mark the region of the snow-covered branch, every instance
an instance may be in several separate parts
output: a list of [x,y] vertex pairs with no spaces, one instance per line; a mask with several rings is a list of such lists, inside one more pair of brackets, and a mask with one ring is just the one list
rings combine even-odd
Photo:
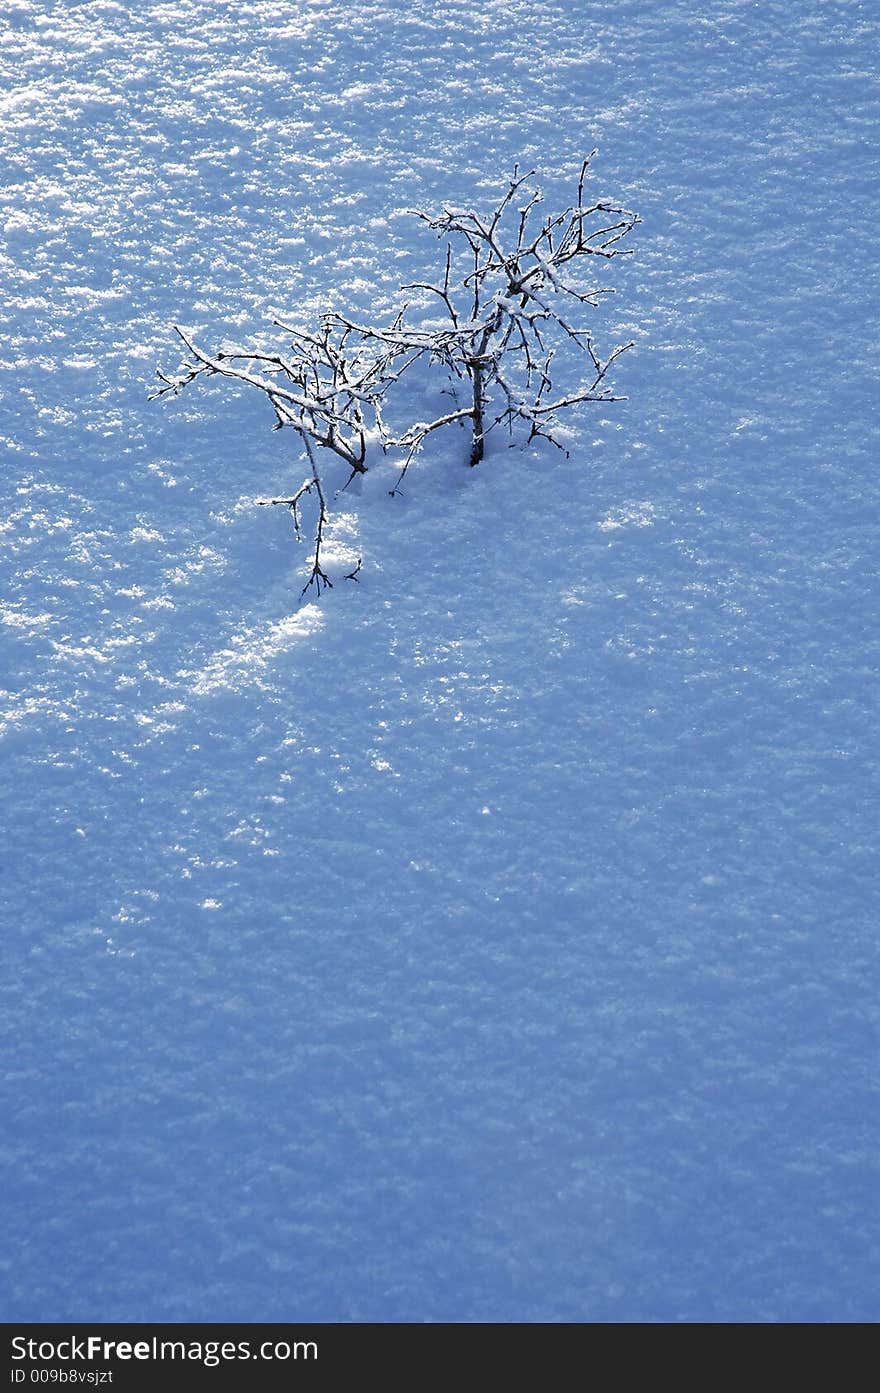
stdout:
[[[578,282],[578,263],[596,257],[607,261],[629,251],[620,245],[640,221],[636,214],[603,198],[587,205],[583,196],[594,152],[581,163],[575,201],[556,215],[544,214],[541,191],[516,166],[505,190],[488,212],[444,207],[440,213],[412,210],[445,244],[442,275],[401,287],[435,309],[435,318],[421,318],[407,301],[388,325],[361,322],[337,311],[326,313],[315,331],[275,321],[289,336],[287,351],[274,353],[225,349],[208,354],[184,328],[175,328],[188,354],[175,375],[160,371],[155,397],[175,395],[203,377],[234,380],[262,393],[272,405],[276,430],[290,425],[300,436],[312,472],[293,496],[261,502],[286,505],[301,536],[300,504],[307,495],[317,503],[314,564],[303,593],[313,585],[317,593],[333,584],[322,566],[322,547],[329,511],[317,451],[330,450],[351,468],[350,480],[367,471],[367,433],[385,450],[401,450],[404,459],[393,495],[428,436],[450,424],[470,423],[469,465],[483,460],[487,438],[499,425],[527,427],[527,440],[541,437],[564,449],[555,433],[560,413],[586,404],[619,401],[605,381],[612,365],[633,343],[618,344],[604,359],[597,350],[589,324],[579,322],[584,311],[597,309],[613,288]],[[390,400],[403,379],[419,360],[447,370],[455,403],[434,417],[392,425]],[[575,386],[560,349],[587,360],[588,376]]]

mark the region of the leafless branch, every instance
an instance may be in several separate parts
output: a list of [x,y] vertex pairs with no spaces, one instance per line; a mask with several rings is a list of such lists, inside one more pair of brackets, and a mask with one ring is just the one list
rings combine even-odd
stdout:
[[[578,281],[577,267],[628,253],[621,243],[641,221],[636,214],[605,199],[584,203],[594,150],[580,165],[575,202],[555,215],[545,214],[541,193],[516,165],[505,189],[488,213],[446,206],[438,214],[416,209],[413,214],[446,243],[442,276],[401,287],[439,300],[444,318],[423,319],[405,302],[387,325],[365,322],[332,310],[311,330],[275,320],[290,340],[284,353],[225,349],[207,354],[187,331],[175,325],[187,355],[175,374],[159,371],[154,398],[175,396],[202,378],[232,379],[262,393],[272,406],[275,429],[293,427],[303,442],[311,472],[294,495],[260,501],[261,506],[284,505],[290,511],[297,537],[302,538],[302,502],[308,495],[315,505],[314,557],[303,595],[313,586],[317,594],[333,585],[321,561],[329,510],[317,452],[326,449],[349,465],[349,482],[367,471],[367,436],[385,450],[403,451],[403,464],[392,494],[396,493],[428,436],[448,425],[470,423],[470,466],[483,459],[487,438],[500,426],[526,428],[528,441],[538,437],[565,449],[555,432],[559,414],[586,404],[620,401],[607,384],[610,368],[633,343],[619,344],[603,359],[583,313],[597,310],[612,288]],[[446,369],[456,405],[431,418],[393,424],[390,404],[399,383],[419,361]],[[576,389],[561,386],[559,348],[587,359],[589,379]],[[358,580],[361,562],[345,578]]]

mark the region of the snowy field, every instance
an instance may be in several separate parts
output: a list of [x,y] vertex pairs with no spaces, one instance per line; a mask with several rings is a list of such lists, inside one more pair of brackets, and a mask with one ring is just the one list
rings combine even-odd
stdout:
[[[2,579],[3,1059],[2,1320],[631,1321],[852,1321],[878,1317],[878,517],[878,11],[860,0],[441,1],[185,0],[177,4],[7,0],[0,23]],[[592,193],[620,199],[644,219],[607,278],[619,291],[590,319],[603,346],[634,337],[613,379],[630,400],[572,419],[571,454],[499,445],[469,471],[461,431],[435,435],[398,498],[379,465],[334,513],[333,556],[364,559],[359,579],[299,605],[307,559],[283,510],[251,506],[303,479],[294,433],[272,431],[267,403],[215,385],[149,404],[155,369],[177,366],[171,322],[186,324],[207,344],[267,342],[273,313],[312,323],[326,306],[381,315],[404,283],[437,273],[437,244],[402,209],[490,201],[516,160],[539,169],[549,205],[567,201],[582,155],[597,146]]]

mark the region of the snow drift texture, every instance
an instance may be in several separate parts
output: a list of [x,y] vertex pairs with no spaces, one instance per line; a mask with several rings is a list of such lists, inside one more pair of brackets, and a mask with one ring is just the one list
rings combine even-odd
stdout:
[[[876,164],[878,19],[858,0],[751,3],[441,3],[14,3],[3,27],[2,582],[4,1177],[3,1317],[8,1320],[871,1320],[877,1305],[877,699]],[[364,557],[360,578],[298,609],[305,560],[283,512],[251,505],[302,480],[292,433],[272,434],[265,404],[217,387],[148,406],[154,366],[174,367],[173,319],[213,342],[259,342],[274,311],[307,324],[326,306],[381,314],[401,284],[436,272],[438,247],[403,208],[490,200],[517,159],[541,169],[548,205],[568,201],[581,156],[597,144],[592,195],[620,198],[646,220],[608,278],[621,292],[591,318],[601,345],[636,337],[614,377],[631,402],[582,415],[570,451],[494,449],[476,471],[464,468],[465,433],[436,437],[396,499],[379,467],[337,513],[331,542],[338,562]]]

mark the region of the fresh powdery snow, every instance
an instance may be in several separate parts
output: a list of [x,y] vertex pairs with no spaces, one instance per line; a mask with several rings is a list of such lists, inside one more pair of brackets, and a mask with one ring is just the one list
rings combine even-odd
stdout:
[[[180,4],[7,0],[0,40],[2,282],[0,356],[3,855],[3,1243],[0,1317],[8,1321],[868,1321],[878,1316],[878,688],[878,11],[865,0],[620,0],[445,0],[432,7],[410,0],[180,0]],[[383,457],[333,504],[325,560],[334,588],[299,600],[309,563],[285,509],[254,506],[298,487],[306,472],[294,431],[276,431],[263,397],[215,380],[149,403],[156,372],[179,364],[178,322],[206,346],[285,346],[272,316],[308,326],[331,308],[381,322],[404,284],[440,274],[444,245],[406,210],[490,206],[516,163],[537,170],[548,210],[565,205],[594,146],[589,197],[616,199],[643,217],[622,256],[596,273],[618,292],[584,314],[603,350],[635,338],[612,372],[624,401],[568,414],[563,450],[496,439],[474,470],[460,425],[434,432],[394,497],[397,460]]]

